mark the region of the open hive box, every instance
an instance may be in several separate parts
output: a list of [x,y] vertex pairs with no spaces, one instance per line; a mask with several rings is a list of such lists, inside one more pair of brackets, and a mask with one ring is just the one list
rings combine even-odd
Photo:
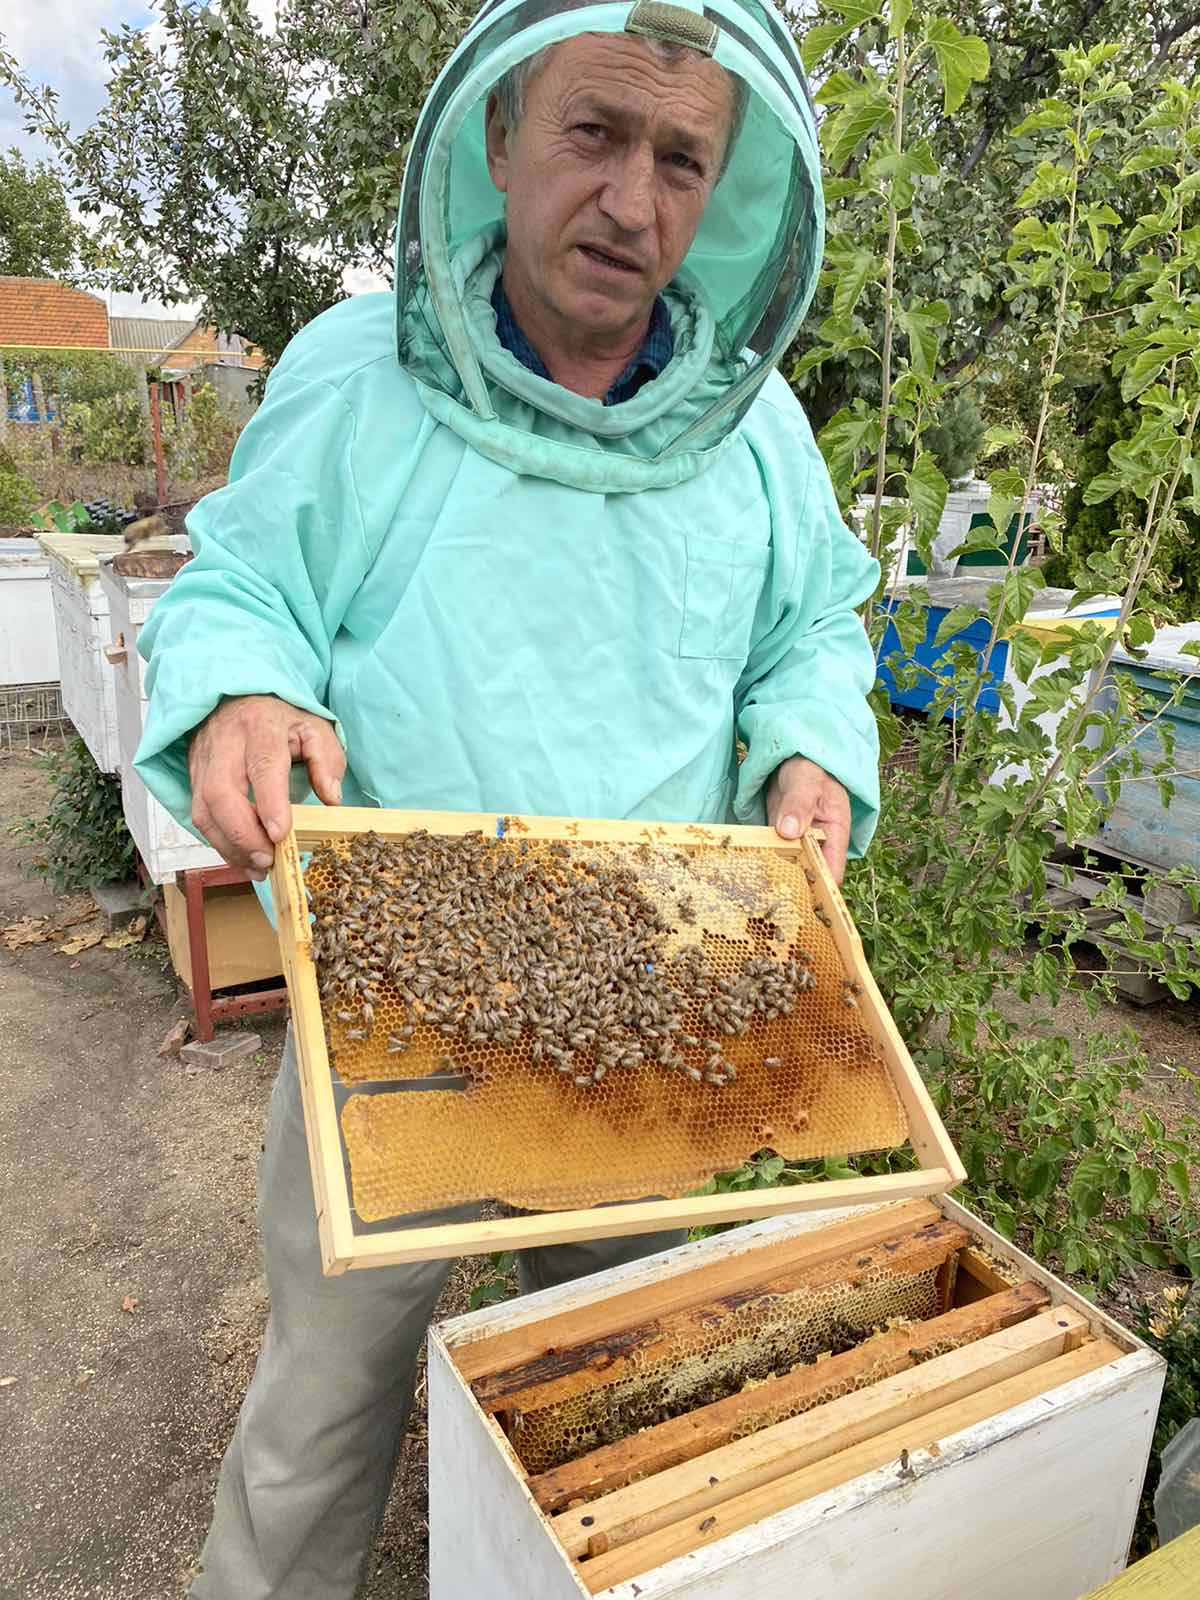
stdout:
[[775,1218],[443,1324],[428,1339],[431,1600],[571,1600],[598,1594],[609,1600],[797,1600],[852,1595],[858,1600],[1076,1600],[1120,1570],[1127,1556],[1165,1370],[1163,1360],[952,1202],[942,1196],[861,1210]]
[[[867,968],[858,936],[814,841],[783,842],[771,829],[297,806],[293,832],[277,852],[272,881],[294,1022],[325,1270],[760,1217],[783,1211],[939,1192],[964,1174]],[[917,1169],[878,1176],[718,1194],[699,1193],[713,1176],[768,1148],[790,1161],[907,1146]],[[507,1214],[478,1217],[488,1201]]]

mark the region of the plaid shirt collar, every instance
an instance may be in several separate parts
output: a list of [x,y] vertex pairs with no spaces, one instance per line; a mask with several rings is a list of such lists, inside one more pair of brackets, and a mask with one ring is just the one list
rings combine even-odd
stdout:
[[[661,374],[673,356],[674,344],[670,317],[661,295],[654,302],[646,335],[636,355],[605,394],[604,405],[615,405],[632,398],[644,384]],[[549,371],[517,323],[501,279],[497,277],[491,300],[496,317],[496,330],[499,341],[522,365],[547,381],[552,381]]]

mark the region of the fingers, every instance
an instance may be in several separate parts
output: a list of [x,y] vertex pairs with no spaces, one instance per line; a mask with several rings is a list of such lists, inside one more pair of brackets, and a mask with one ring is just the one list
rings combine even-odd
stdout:
[[296,745],[295,756],[306,763],[310,783],[318,798],[326,805],[340,805],[342,798],[341,780],[346,768],[345,754],[332,725],[322,719],[313,718],[303,723],[294,731]]
[[[188,755],[193,798],[192,822],[227,862],[261,881],[272,864],[275,844],[285,837],[291,826],[291,809],[288,785],[294,741],[298,756],[302,739],[292,731],[320,721],[271,696],[233,698],[220,705],[194,735]],[[321,723],[337,744],[329,724]]]
[[840,885],[844,877],[849,845],[849,822],[838,817],[820,820],[819,825],[824,834],[821,850],[834,881]]
[[287,731],[279,720],[265,718],[256,722],[245,744],[245,781],[250,785],[255,810],[268,839],[268,849],[286,837],[291,827],[291,804],[289,790],[291,762],[290,742]]

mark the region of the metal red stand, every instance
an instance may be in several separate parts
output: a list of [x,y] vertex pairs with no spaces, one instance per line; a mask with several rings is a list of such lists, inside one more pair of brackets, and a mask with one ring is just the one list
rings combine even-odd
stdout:
[[[213,1038],[215,1024],[220,1021],[286,1008],[289,1000],[286,985],[247,994],[214,995],[211,988],[208,944],[204,910],[205,890],[223,885],[248,883],[252,881],[244,871],[228,866],[180,870],[175,881],[185,897],[187,932],[192,973],[191,998],[195,1037],[205,1043]],[[155,899],[155,914],[162,932],[166,935],[166,916],[161,895]],[[139,876],[146,882],[145,867],[138,861]]]

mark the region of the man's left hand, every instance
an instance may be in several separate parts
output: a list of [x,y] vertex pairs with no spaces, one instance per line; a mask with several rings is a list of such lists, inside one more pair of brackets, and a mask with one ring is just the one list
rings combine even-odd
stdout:
[[835,882],[842,882],[848,850],[850,830],[850,800],[845,788],[820,767],[805,758],[797,756],[784,761],[771,776],[767,790],[767,818],[782,838],[798,838],[811,827],[824,832],[822,851]]

